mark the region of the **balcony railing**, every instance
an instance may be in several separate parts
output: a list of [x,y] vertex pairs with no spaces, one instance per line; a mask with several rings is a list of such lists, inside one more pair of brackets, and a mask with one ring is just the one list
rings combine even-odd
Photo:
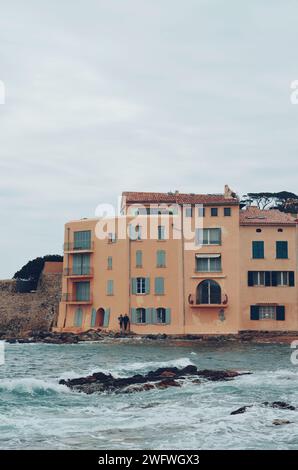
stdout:
[[73,277],[92,277],[93,275],[93,269],[94,268],[90,267],[72,268],[74,267],[70,268],[65,268],[64,271],[64,276]]
[[189,294],[188,299],[188,304],[189,304],[191,308],[227,308],[228,306],[228,298],[226,294],[222,297],[225,297],[219,301],[222,303],[197,303],[197,300],[195,296],[191,294]]
[[79,243],[70,242],[64,243],[63,248],[65,253],[66,252],[92,252],[94,249],[94,242],[92,241],[89,242]]
[[78,297],[75,293],[63,293],[62,296],[61,301],[63,302],[79,304],[92,304],[93,302],[92,294],[90,294],[87,296],[81,297],[83,296]]

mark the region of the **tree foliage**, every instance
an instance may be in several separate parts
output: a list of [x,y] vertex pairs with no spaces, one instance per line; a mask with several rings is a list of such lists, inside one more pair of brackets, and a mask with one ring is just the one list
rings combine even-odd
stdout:
[[19,279],[31,281],[35,281],[37,283],[46,261],[63,261],[63,257],[60,255],[47,255],[42,257],[38,257],[32,260],[31,260],[18,271],[14,274],[13,279]]
[[282,191],[280,192],[270,192],[248,193],[244,196],[240,202],[240,206],[242,207],[257,206],[260,210],[269,209],[278,209],[283,212],[298,213],[298,197],[296,194],[286,191]]

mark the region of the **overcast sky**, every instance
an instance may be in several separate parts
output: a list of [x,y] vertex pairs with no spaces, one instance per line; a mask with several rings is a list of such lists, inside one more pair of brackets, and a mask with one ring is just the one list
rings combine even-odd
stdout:
[[0,278],[8,278],[28,260],[40,255],[60,253],[63,241],[63,224],[69,219],[93,216],[97,203],[115,202],[122,190],[206,192],[222,192],[225,182],[239,193],[262,190],[286,190],[297,192],[298,146],[298,106],[290,103],[290,83],[298,78],[297,41],[298,1],[252,0],[248,2],[236,0],[61,0],[11,0],[1,3],[0,28],[0,78],[6,85],[6,103],[0,106],[0,205],[1,226],[0,237]]

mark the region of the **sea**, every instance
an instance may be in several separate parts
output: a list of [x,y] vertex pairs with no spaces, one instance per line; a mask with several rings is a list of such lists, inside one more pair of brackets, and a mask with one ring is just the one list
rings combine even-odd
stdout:
[[[43,344],[5,344],[5,363],[0,366],[0,449],[93,449],[97,450],[126,449],[158,450],[167,449],[181,450],[220,449],[298,449],[298,366],[291,362],[292,348],[285,344],[220,343],[149,341],[124,339],[61,345]],[[119,377],[124,377],[168,366],[184,367],[194,363],[198,368],[215,370],[230,369],[251,373],[229,381],[192,383],[186,382],[182,387],[136,392],[129,394],[104,393],[88,395],[72,391],[65,386],[59,384],[59,380],[84,376],[100,371]],[[284,401],[297,407],[297,411],[284,410],[263,406],[265,402]],[[253,405],[243,414],[231,415],[232,411],[246,405]],[[277,419],[287,420],[291,423],[276,426],[272,423]]]

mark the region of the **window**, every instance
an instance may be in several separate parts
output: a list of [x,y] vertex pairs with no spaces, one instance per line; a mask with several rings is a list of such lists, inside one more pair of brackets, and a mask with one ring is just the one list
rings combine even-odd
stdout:
[[89,301],[90,299],[90,282],[77,282],[76,285],[76,298],[75,296],[76,301]]
[[137,240],[141,240],[142,238],[142,227],[138,225],[136,227],[136,238]]
[[74,232],[74,249],[80,250],[89,249],[91,248],[91,232],[90,230],[88,231],[78,231]]
[[197,254],[196,257],[196,271],[199,272],[220,272],[222,268],[221,267],[221,255],[217,254],[213,255],[203,255]]
[[157,267],[165,267],[166,265],[166,252],[163,250],[158,250],[157,253]]
[[108,280],[107,283],[107,295],[113,295],[114,293],[114,284],[113,280]]
[[207,229],[197,229],[196,232],[196,240],[197,244],[206,245],[220,245],[221,243],[221,229],[219,228],[213,228]]
[[156,311],[156,323],[166,323],[166,309],[164,308],[157,308]]
[[165,227],[160,225],[159,227],[158,225],[158,240],[164,240],[165,238]]
[[73,257],[73,264],[72,273],[75,275],[86,275],[90,274],[90,255],[88,254],[74,254]]
[[276,244],[276,258],[279,259],[287,259],[288,257],[288,242],[286,241],[277,241]]
[[224,209],[224,216],[231,216],[231,208],[229,207],[225,208]]
[[198,208],[198,216],[201,217],[205,217],[205,208],[201,206],[199,207]]
[[215,281],[213,280],[203,280],[197,287],[197,296],[196,303],[199,304],[221,304],[221,288],[219,284]]
[[116,243],[116,234],[114,233],[109,233],[108,236],[108,243]]
[[252,258],[255,259],[263,259],[264,257],[264,241],[253,241],[252,244]]
[[211,216],[214,216],[212,217],[217,216],[218,216],[218,208],[211,208]]
[[253,285],[256,286],[265,286],[265,272],[263,271],[255,271],[257,272],[253,272]]
[[74,322],[74,326],[77,327],[82,327],[83,317],[83,313],[82,308],[77,308],[75,311]]
[[144,308],[137,308],[136,311],[136,320],[135,318],[136,323],[146,323],[146,309]]
[[131,282],[132,294],[149,294],[150,292],[150,278],[140,277],[136,278],[132,278]]
[[274,306],[263,306],[259,307],[259,316],[260,320],[267,319],[271,319],[275,320],[276,318],[276,307]]
[[112,256],[108,256],[107,261],[107,267],[110,271],[112,268]]
[[137,250],[136,253],[136,267],[141,268],[142,266],[142,252],[141,250]]
[[192,217],[192,207],[186,207],[185,212],[186,217]]
[[283,229],[282,228],[278,228],[277,232],[278,231],[279,232],[283,232]]
[[145,278],[137,278],[137,294],[144,294],[146,293],[145,282]]
[[258,228],[256,230],[257,233],[261,233],[262,231],[262,229]]
[[289,272],[285,271],[281,271],[283,272],[277,272],[276,274],[276,278],[277,286],[288,286],[289,284]]
[[156,277],[155,280],[155,294],[158,295],[164,295],[164,278],[162,277]]
[[285,319],[285,307],[282,305],[261,305],[252,305],[250,308],[250,319],[253,320],[271,320],[284,321]]

